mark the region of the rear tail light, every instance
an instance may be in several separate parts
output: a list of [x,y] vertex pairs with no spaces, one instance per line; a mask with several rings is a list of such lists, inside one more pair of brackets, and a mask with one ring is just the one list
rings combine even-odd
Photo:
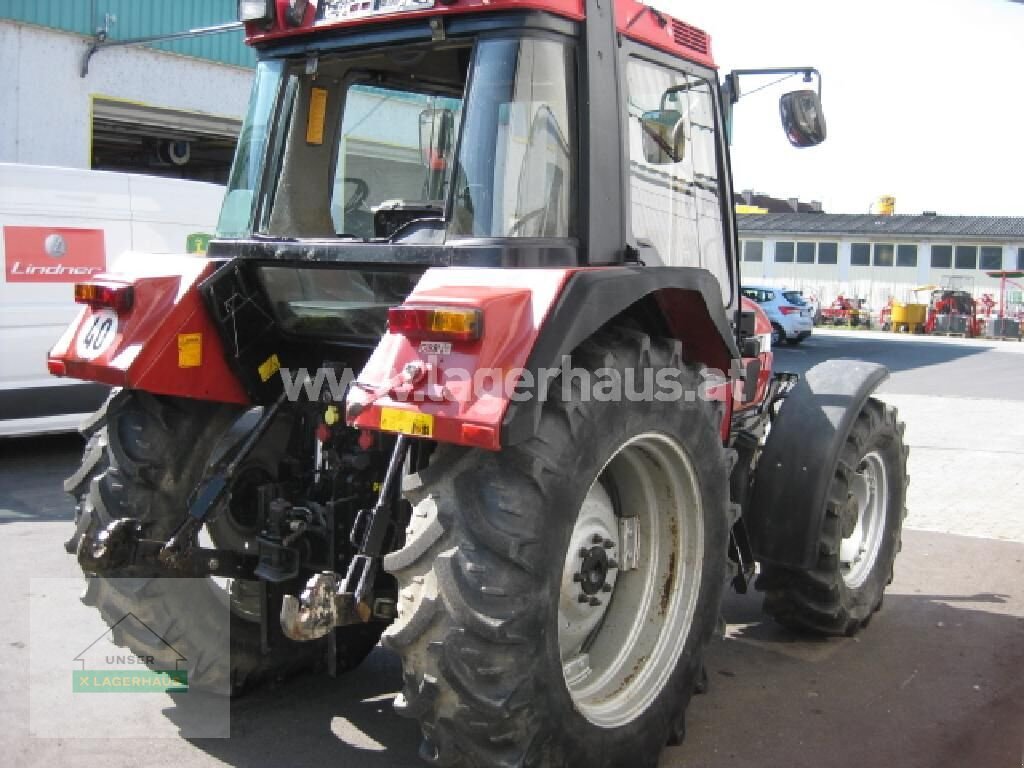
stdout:
[[132,285],[104,282],[75,283],[74,290],[74,299],[76,303],[85,304],[95,309],[102,308],[114,309],[119,314],[124,314],[132,309],[134,294]]
[[449,307],[421,307],[400,306],[389,308],[388,325],[390,331],[413,339],[472,341],[480,338],[482,327],[482,312],[478,309],[472,309]]
[[800,308],[791,306],[780,306],[779,308],[781,313],[784,315],[788,315],[798,313],[801,311]]

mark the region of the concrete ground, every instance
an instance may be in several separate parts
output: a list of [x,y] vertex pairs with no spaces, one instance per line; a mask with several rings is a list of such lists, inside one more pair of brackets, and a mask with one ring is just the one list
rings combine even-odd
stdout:
[[[818,333],[799,347],[779,349],[778,368],[801,371],[828,357],[853,357],[885,362],[894,372],[881,395],[900,408],[911,447],[909,513],[902,552],[882,611],[857,638],[817,641],[793,635],[763,619],[757,594],[730,595],[725,604],[727,634],[710,646],[707,663],[712,690],[691,702],[686,743],[666,750],[660,765],[717,768],[752,766],[946,766],[1013,767],[1024,765],[1024,372],[1024,345],[830,331]],[[268,688],[232,703],[231,739],[50,739],[29,736],[28,671],[31,642],[27,602],[31,576],[74,577],[77,567],[60,545],[69,532],[71,506],[60,490],[61,479],[74,468],[80,446],[74,437],[0,441],[0,588],[8,599],[0,629],[0,705],[2,762],[9,765],[130,766],[416,766],[417,726],[392,714],[390,703],[400,686],[400,666],[393,656],[379,648],[361,668],[338,680],[308,675]],[[139,696],[138,708],[154,707],[173,724],[176,712],[168,696]],[[76,632],[89,613],[67,615],[67,632]]]

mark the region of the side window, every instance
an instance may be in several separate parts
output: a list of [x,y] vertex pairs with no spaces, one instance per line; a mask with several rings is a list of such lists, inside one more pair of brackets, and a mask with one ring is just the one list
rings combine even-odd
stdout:
[[705,268],[718,278],[726,305],[732,298],[731,276],[725,244],[721,214],[721,189],[718,171],[713,87],[703,79],[633,58],[627,68],[631,209],[631,223],[634,237],[655,246],[663,263],[670,266]]
[[751,262],[761,262],[763,259],[763,241],[757,240],[748,240],[743,242],[743,253],[744,261]]
[[829,264],[834,265],[838,263],[838,243],[834,242],[819,242],[817,245],[817,252],[818,264]]

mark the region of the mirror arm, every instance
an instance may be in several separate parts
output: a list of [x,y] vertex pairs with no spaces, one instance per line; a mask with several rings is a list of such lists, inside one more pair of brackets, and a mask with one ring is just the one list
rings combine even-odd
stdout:
[[746,76],[791,75],[804,75],[804,82],[812,82],[812,76],[817,79],[817,87],[819,99],[822,95],[822,78],[820,72],[815,67],[782,67],[778,68],[733,69],[725,78],[730,91],[729,95],[732,103],[736,103],[742,95],[739,86],[739,77]]

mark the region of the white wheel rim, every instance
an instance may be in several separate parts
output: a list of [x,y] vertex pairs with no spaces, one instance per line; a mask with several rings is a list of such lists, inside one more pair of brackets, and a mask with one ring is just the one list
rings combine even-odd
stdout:
[[[645,433],[626,442],[605,465],[584,501],[572,533],[563,567],[559,604],[559,643],[565,683],[577,711],[598,727],[613,728],[628,724],[646,711],[665,686],[682,653],[691,630],[699,592],[703,560],[703,515],[697,478],[689,457],[675,440],[659,433]],[[595,585],[591,577],[600,558],[595,546],[619,563],[626,557],[617,514],[636,518],[640,557],[636,569],[608,569],[603,585]],[[584,592],[583,583],[600,587],[591,595]],[[589,597],[597,597],[599,604],[591,605]]]
[[850,535],[843,538],[840,545],[840,571],[845,584],[851,588],[858,588],[863,584],[875,566],[884,536],[885,524],[888,513],[888,492],[887,475],[884,460],[877,451],[872,451],[863,458],[851,479],[850,492],[857,506],[857,521]]

